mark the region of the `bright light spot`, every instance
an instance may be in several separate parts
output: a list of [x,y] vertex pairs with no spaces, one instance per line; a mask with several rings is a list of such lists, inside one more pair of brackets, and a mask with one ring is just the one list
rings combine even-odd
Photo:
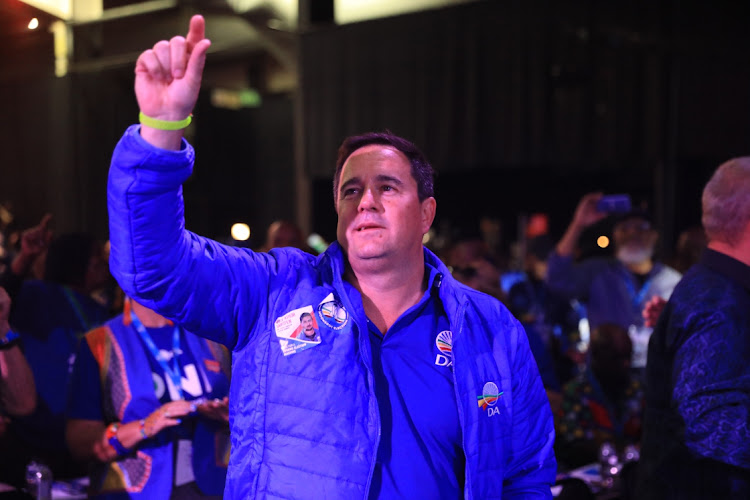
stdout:
[[312,233],[307,239],[307,244],[317,252],[322,254],[327,249],[328,243],[320,235],[316,233]]
[[608,237],[603,235],[598,237],[597,241],[597,245],[601,248],[606,248],[608,247],[610,242]]
[[31,30],[37,29],[39,26],[39,22],[37,18],[32,18],[29,23],[27,27]]
[[245,241],[249,239],[251,233],[250,229],[248,225],[244,223],[234,223],[231,228],[231,235],[234,240],[239,241]]
[[425,245],[430,242],[431,236],[429,232],[423,235],[422,243]]

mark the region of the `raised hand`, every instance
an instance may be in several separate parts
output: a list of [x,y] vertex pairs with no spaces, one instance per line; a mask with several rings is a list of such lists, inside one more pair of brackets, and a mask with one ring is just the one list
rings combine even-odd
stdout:
[[585,228],[593,224],[606,217],[608,214],[597,210],[597,204],[604,194],[596,192],[598,193],[590,193],[583,196],[578,205],[574,214],[573,223],[581,228]]
[[597,204],[604,194],[600,192],[585,194],[579,202],[572,220],[563,236],[556,246],[556,250],[557,254],[564,257],[568,257],[572,256],[577,246],[578,239],[583,231],[589,226],[606,217],[606,213],[597,210]]
[[179,400],[166,403],[148,416],[145,420],[144,430],[149,438],[157,434],[165,428],[175,426],[181,424],[181,417],[195,413],[198,407],[193,403],[185,400]]
[[656,295],[649,300],[645,305],[642,314],[645,326],[650,327],[654,327],[667,303],[665,299],[660,296]]
[[206,55],[211,42],[205,38],[205,22],[202,16],[196,15],[191,18],[188,37],[176,36],[168,41],[163,40],[155,44],[153,48],[145,51],[137,59],[135,71],[135,92],[141,111],[148,116],[163,120],[175,121],[184,119],[191,113],[198,97]]
[[52,238],[52,231],[48,228],[52,218],[52,215],[48,213],[44,215],[39,225],[26,230],[22,233],[21,240],[21,251],[32,254],[36,256],[43,252],[48,246]]
[[13,273],[20,276],[25,275],[29,268],[33,263],[35,259],[47,249],[52,239],[52,231],[48,228],[52,218],[52,214],[46,214],[37,226],[27,229],[22,233],[20,241],[21,245],[20,252],[15,258],[11,266]]
[[210,400],[203,403],[198,406],[197,409],[200,415],[204,417],[219,421],[227,424],[229,420],[228,413],[228,397],[224,397],[222,400]]

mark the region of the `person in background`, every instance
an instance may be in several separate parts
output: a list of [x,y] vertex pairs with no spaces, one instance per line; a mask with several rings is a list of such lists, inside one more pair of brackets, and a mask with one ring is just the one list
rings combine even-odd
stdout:
[[705,186],[702,197],[702,223],[709,243],[699,262],[688,271],[665,306],[654,300],[643,314],[652,320],[659,317],[649,345],[644,435],[638,474],[638,498],[648,500],[750,498],[750,156],[729,160],[719,167]]
[[[173,37],[142,53],[136,64],[136,91],[142,124],[128,129],[114,150],[108,185],[112,271],[125,292],[139,302],[184,325],[186,329],[225,344],[233,350],[231,455],[224,498],[490,498],[550,498],[556,467],[553,452],[554,430],[549,406],[522,327],[498,301],[456,283],[445,265],[421,243],[436,214],[432,167],[414,144],[391,133],[369,133],[346,138],[339,149],[333,187],[338,239],[319,257],[289,247],[262,254],[245,248],[229,247],[185,231],[181,185],[190,175],[195,152],[182,135],[198,97],[208,46],[203,17],[193,16],[187,37]],[[293,341],[303,312],[314,314],[320,330],[320,343]]]
[[13,422],[17,418],[30,415],[35,410],[37,402],[37,395],[33,375],[20,347],[20,340],[18,334],[12,331],[8,320],[11,306],[11,300],[4,288],[0,287],[0,484],[5,483],[18,488],[25,486],[24,471],[25,463],[19,459],[19,444],[14,433]]
[[[47,464],[56,478],[78,477],[86,474],[85,464],[72,459],[65,444],[64,433],[65,398],[70,370],[80,338],[89,330],[105,321],[109,316],[108,308],[91,298],[90,294],[106,284],[109,276],[101,245],[87,233],[70,233],[57,236],[45,247],[48,240],[46,224],[44,220],[41,225],[27,232],[22,238],[30,240],[31,244],[23,244],[11,267],[14,276],[10,281],[19,281],[13,300],[10,320],[21,339],[25,354],[33,373],[39,399],[34,413],[17,421],[17,430],[23,441],[24,456],[19,457],[19,461],[27,461],[33,458]],[[34,260],[34,254],[46,252],[44,280],[20,280]]]
[[670,265],[679,272],[683,273],[699,261],[701,256],[707,245],[707,241],[704,229],[700,226],[688,228],[680,233]]
[[530,328],[536,331],[552,358],[555,377],[563,385],[578,374],[579,366],[583,364],[583,355],[577,350],[577,344],[580,339],[578,329],[580,317],[569,300],[552,291],[546,283],[547,271],[547,259],[555,246],[548,234],[543,234],[530,238],[527,243],[524,261],[524,279],[517,282],[509,289],[507,302],[511,311],[524,325],[528,332]]
[[636,445],[640,442],[644,404],[644,394],[641,384],[631,376],[630,367],[632,344],[627,331],[618,325],[602,324],[592,332],[588,355],[589,362],[585,372],[564,386],[561,409],[556,416],[556,454],[562,469],[574,468],[597,461],[600,447],[604,443],[611,443],[620,453],[628,445]]
[[453,277],[463,284],[492,296],[500,301],[504,298],[500,284],[501,272],[490,253],[487,244],[478,236],[468,236],[457,240],[446,250],[446,263],[452,271]]
[[44,262],[47,250],[54,234],[49,227],[52,219],[52,214],[46,214],[37,226],[27,229],[20,233],[18,240],[19,250],[12,258],[9,251],[10,263],[0,276],[0,286],[5,287],[11,297],[17,295],[24,281],[28,279],[43,279]]
[[597,209],[597,203],[602,198],[602,193],[589,193],[581,199],[570,224],[549,258],[547,282],[552,290],[570,299],[578,299],[585,303],[589,324],[592,330],[604,323],[614,323],[627,330],[633,341],[633,368],[642,371],[646,363],[646,352],[651,329],[643,324],[642,308],[655,294],[667,299],[682,276],[677,271],[653,259],[658,233],[652,226],[648,215],[642,211],[635,210],[618,217],[613,228],[614,258],[591,258],[575,264],[573,257],[580,236],[586,228],[609,215]]
[[229,445],[228,418],[228,394],[230,375],[230,358],[224,347],[191,334],[165,318],[129,299],[123,314],[86,334],[77,355],[68,396],[66,439],[73,456],[80,460],[92,460],[89,494],[104,499],[133,498],[151,499],[220,498],[224,485]]
[[270,224],[267,231],[266,239],[261,251],[267,252],[274,248],[293,247],[293,248],[306,249],[306,244],[301,230],[295,223],[285,220],[278,220]]

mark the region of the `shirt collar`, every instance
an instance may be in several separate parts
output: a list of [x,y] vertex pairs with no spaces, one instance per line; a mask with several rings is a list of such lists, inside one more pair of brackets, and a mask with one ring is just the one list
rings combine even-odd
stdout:
[[725,276],[749,290],[750,290],[750,267],[738,260],[725,254],[706,247],[702,255],[700,262],[706,267],[716,272]]

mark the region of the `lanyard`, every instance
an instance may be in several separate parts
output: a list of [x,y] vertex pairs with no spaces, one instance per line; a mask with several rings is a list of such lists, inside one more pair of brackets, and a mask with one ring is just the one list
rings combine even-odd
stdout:
[[640,311],[642,302],[643,302],[653,280],[653,276],[646,280],[640,290],[636,291],[634,284],[633,285],[634,279],[629,272],[624,272],[624,283],[627,289],[634,307]]
[[83,328],[82,334],[84,334],[91,329],[90,323],[89,323],[81,305],[70,288],[66,286],[62,286],[62,289],[65,296],[69,303],[72,307],[80,323]]
[[181,376],[180,369],[177,357],[181,354],[180,345],[180,329],[176,324],[173,331],[172,364],[171,368],[166,360],[160,355],[159,351],[148,332],[135,314],[131,309],[130,313],[133,325],[148,348],[151,354],[171,380],[175,389],[178,393],[180,399],[184,399],[181,384]]

